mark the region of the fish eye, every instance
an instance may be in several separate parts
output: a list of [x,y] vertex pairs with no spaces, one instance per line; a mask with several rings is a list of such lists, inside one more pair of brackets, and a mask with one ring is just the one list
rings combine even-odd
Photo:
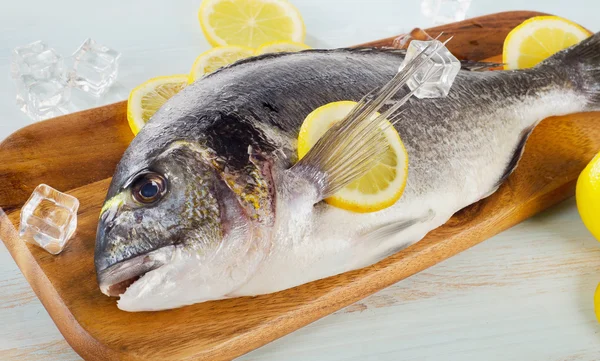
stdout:
[[145,173],[138,176],[132,183],[132,196],[137,202],[145,204],[153,203],[159,200],[166,193],[167,187],[167,181],[163,176],[157,173]]

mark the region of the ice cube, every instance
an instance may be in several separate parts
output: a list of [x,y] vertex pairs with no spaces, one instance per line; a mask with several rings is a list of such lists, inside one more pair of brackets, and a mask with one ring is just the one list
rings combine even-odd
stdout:
[[64,62],[62,58],[54,49],[50,48],[42,41],[37,41],[30,44],[18,47],[12,51],[11,68],[11,76],[15,79],[22,75],[31,75],[39,79],[56,78],[61,78],[65,76]]
[[10,70],[12,78],[17,78],[21,74],[23,69],[25,74],[28,70],[24,69],[26,66],[25,60],[31,57],[34,57],[40,53],[48,49],[47,44],[41,41],[37,41],[23,46],[20,46],[14,49],[11,54],[11,61]]
[[69,83],[74,86],[79,88],[84,91],[98,97],[106,92],[116,80],[118,72],[118,65],[121,54],[114,50],[105,46],[98,44],[93,40],[89,38],[72,54],[71,59],[72,67],[69,73]]
[[421,0],[421,10],[424,16],[428,18],[436,25],[439,25],[464,20],[468,9],[471,3],[471,0]]
[[17,104],[21,110],[35,120],[43,120],[65,114],[67,112],[65,107],[69,101],[70,95],[70,89],[63,78],[49,77],[45,78],[43,77],[39,78],[33,75],[21,75],[16,79],[17,93]]
[[438,47],[437,53],[427,60],[427,64],[422,67],[408,80],[407,84],[412,91],[423,83],[416,91],[414,95],[419,98],[430,98],[445,97],[448,93],[454,80],[460,69],[460,61],[450,53],[448,49],[444,47],[442,43],[436,40],[428,41],[411,40],[405,58],[399,70],[402,70],[407,62],[414,58],[431,44],[424,55],[430,54]]
[[43,41],[37,41],[30,44],[15,48],[12,53],[11,74],[16,83],[17,90],[16,101],[20,109],[35,120],[41,120],[64,114],[63,106],[69,101],[70,90],[67,86],[64,62],[62,58],[54,49],[50,48]]
[[77,226],[77,212],[79,205],[79,201],[74,197],[56,190],[44,184],[40,184],[34,191],[21,210],[20,229],[20,237],[25,241],[34,244],[43,248],[51,254],[58,254],[63,250],[67,242],[73,235]]

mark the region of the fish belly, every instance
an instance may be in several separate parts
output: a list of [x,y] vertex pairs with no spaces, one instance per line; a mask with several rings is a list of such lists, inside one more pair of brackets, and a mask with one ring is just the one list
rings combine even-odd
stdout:
[[[409,154],[409,173],[406,189],[400,200],[389,208],[373,213],[354,213],[333,207],[323,202],[315,206],[308,223],[299,221],[297,209],[301,206],[279,207],[278,215],[281,226],[275,238],[273,251],[255,276],[231,296],[254,295],[274,292],[308,282],[370,265],[420,240],[430,231],[442,225],[457,211],[493,193],[513,167],[531,130],[543,119],[549,116],[577,112],[585,109],[585,100],[575,92],[551,88],[532,96],[509,99],[504,103],[474,105],[473,109],[481,110],[452,113],[444,110],[428,111],[414,107],[397,126]],[[396,224],[409,224],[382,238],[378,231]]]

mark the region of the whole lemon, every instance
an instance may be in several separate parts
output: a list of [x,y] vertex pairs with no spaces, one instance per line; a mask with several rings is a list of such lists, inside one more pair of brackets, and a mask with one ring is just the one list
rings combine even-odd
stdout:
[[595,238],[600,241],[600,153],[598,153],[582,172],[578,179],[576,187],[576,200],[579,213],[585,225]]

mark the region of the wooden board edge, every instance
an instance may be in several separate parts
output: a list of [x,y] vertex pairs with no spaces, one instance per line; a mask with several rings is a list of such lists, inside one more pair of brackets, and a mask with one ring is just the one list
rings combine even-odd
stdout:
[[62,301],[52,284],[35,259],[29,249],[27,244],[20,239],[17,231],[10,220],[7,214],[0,209],[0,237],[19,268],[40,301],[67,342],[83,359],[95,361],[123,359],[122,354],[107,347],[90,335],[79,323],[68,308]]
[[[361,279],[361,284],[368,285],[365,292],[361,292],[358,297],[355,289],[350,290],[342,287],[304,308],[286,314],[279,319],[258,329],[247,332],[226,344],[222,344],[219,348],[212,349],[207,352],[189,357],[184,361],[200,360],[223,361],[234,359],[316,321],[396,283],[466,250],[510,228],[535,215],[567,199],[574,195],[576,178],[557,186],[550,186],[547,192],[529,199],[516,207],[496,215],[493,220],[484,220],[468,231],[477,230],[478,237],[474,238],[470,236],[465,239],[465,230],[448,237],[440,244],[428,244],[422,247],[417,247],[418,243],[400,252],[405,254],[404,259],[408,262],[416,262],[420,266],[413,272],[400,275],[382,282],[380,277],[382,273],[388,273],[385,266]],[[430,257],[427,262],[420,262],[425,253],[431,255],[440,253],[440,247],[446,250],[441,257]],[[511,218],[510,214],[520,214],[519,218]],[[479,202],[465,208],[477,207]],[[306,316],[307,312],[313,315],[309,320]],[[490,223],[495,226],[490,228]],[[385,263],[385,260],[377,264]]]
[[[524,21],[532,17],[539,16],[547,16],[552,14],[527,10],[517,10],[513,11],[508,11],[478,16],[479,17],[470,18],[457,22],[438,26],[426,29],[429,34],[433,36],[441,34],[440,40],[446,40],[450,37],[444,34],[447,30],[448,26],[453,26],[456,32],[470,31],[474,28],[483,28],[482,23],[486,23],[490,21],[490,18],[498,18],[495,20],[504,20],[502,19],[513,21],[517,19]],[[394,40],[403,34],[373,41],[354,46],[352,47],[375,47],[390,46]],[[469,60],[479,61],[483,59],[470,58]],[[447,45],[450,49],[452,46],[452,41]],[[455,54],[457,57],[462,58],[462,56]]]
[[123,106],[128,100],[122,100],[112,103],[108,104],[86,109],[81,110],[70,113],[41,121],[34,122],[16,130],[0,141],[0,150],[4,147],[11,146],[13,141],[19,137],[23,133],[25,133],[34,127],[38,127],[41,125],[46,125],[57,120],[60,120],[64,118],[96,111],[99,109],[109,107]]

